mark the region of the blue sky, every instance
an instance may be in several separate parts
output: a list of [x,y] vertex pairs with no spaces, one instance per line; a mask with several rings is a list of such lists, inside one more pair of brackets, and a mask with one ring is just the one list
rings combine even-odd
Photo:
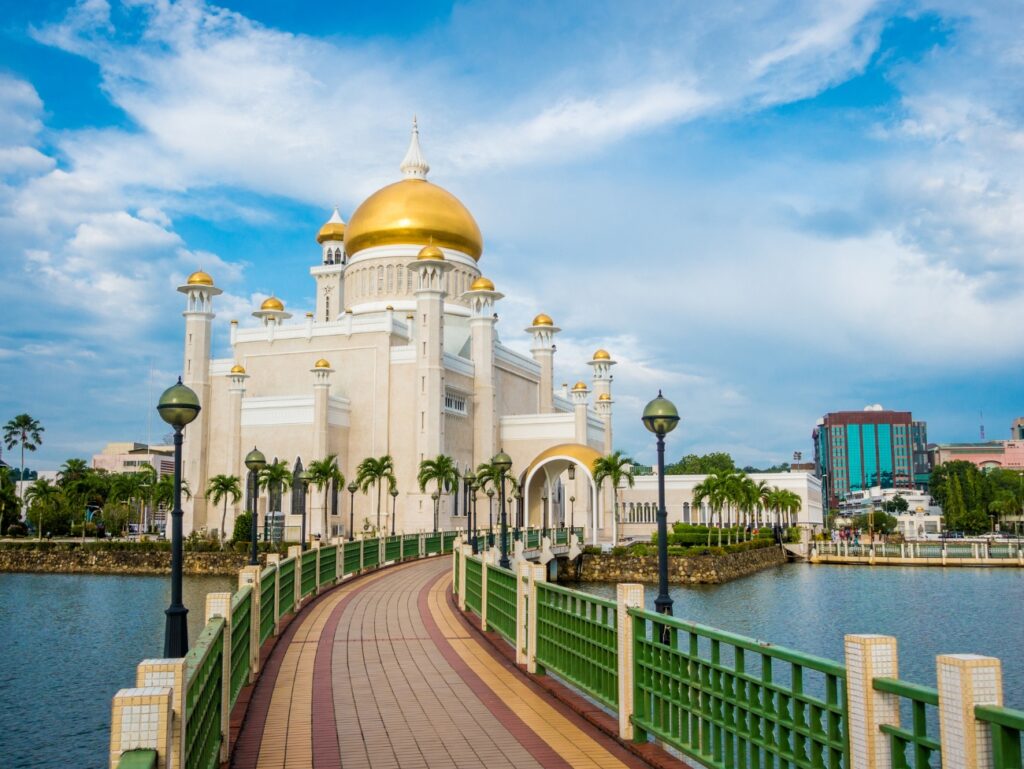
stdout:
[[397,176],[412,114],[418,114],[432,179],[456,193],[475,214],[487,241],[481,267],[508,296],[499,307],[502,340],[525,352],[523,328],[536,311],[549,312],[561,326],[556,363],[558,382],[584,378],[592,349],[604,345],[615,355],[616,442],[639,459],[651,460],[650,442],[637,419],[643,404],[661,387],[684,414],[668,452],[730,451],[741,463],[767,464],[812,451],[809,432],[822,413],[880,403],[927,420],[932,441],[976,440],[981,411],[989,437],[1006,437],[1010,419],[1024,414],[1024,238],[1024,8],[1018,2],[647,2],[641,6],[612,2],[317,3],[7,2],[0,3],[0,294],[6,310],[0,333],[0,418],[27,411],[46,425],[45,444],[31,464],[44,468],[97,451],[107,440],[160,438],[152,402],[180,367],[181,306],[174,286],[201,265],[226,289],[218,310],[218,355],[226,354],[226,324],[273,291],[295,312],[311,307],[316,230],[337,202],[346,218],[366,195]]

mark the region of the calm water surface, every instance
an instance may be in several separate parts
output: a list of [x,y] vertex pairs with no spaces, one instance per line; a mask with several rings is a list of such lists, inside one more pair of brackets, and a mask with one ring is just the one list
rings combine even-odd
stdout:
[[[875,567],[789,564],[723,585],[670,588],[675,616],[842,662],[845,633],[878,633],[897,637],[900,677],[919,684],[935,685],[935,656],[944,653],[977,653],[1002,659],[1005,704],[1024,709],[1024,569],[994,568]],[[614,599],[615,585],[590,583],[578,588]],[[649,584],[644,591],[648,608],[652,610],[657,588]]]
[[[164,609],[169,599],[169,577],[87,575],[0,574],[0,768],[13,769],[32,767],[74,767],[98,769],[107,765],[111,698],[118,689],[134,686],[134,669],[142,658],[163,656]],[[232,589],[235,580],[227,577],[185,577],[184,602],[190,610],[189,634],[193,641],[201,629],[206,593]]]

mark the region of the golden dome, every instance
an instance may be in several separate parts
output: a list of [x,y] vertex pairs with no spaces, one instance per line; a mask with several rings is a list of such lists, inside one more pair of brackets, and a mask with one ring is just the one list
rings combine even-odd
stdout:
[[423,247],[419,252],[417,256],[417,260],[424,260],[433,259],[444,260],[445,258],[443,251],[438,247],[432,244],[430,244]]
[[539,313],[533,320],[532,325],[537,326],[553,326],[553,321],[551,317],[543,313]]
[[572,389],[574,391],[583,391],[588,389],[586,383],[581,380],[574,385]]
[[344,223],[339,223],[327,222],[320,229],[316,237],[317,242],[321,244],[326,241],[339,241],[344,240],[344,237],[346,228]]
[[317,360],[313,367],[317,368],[324,369],[329,369],[331,366],[329,362],[325,359],[321,358],[321,359]]
[[187,277],[187,285],[200,285],[213,286],[214,282],[212,276],[202,270],[197,270]]
[[611,358],[610,354],[606,350],[602,349],[599,349],[594,352],[593,356],[593,360],[610,360]]
[[487,291],[494,291],[495,287],[494,283],[486,277],[481,276],[472,283],[470,287],[470,291],[486,290]]
[[599,401],[610,401],[612,396],[608,393],[601,393],[598,398]]
[[345,252],[350,256],[365,248],[384,245],[433,243],[460,251],[478,260],[483,250],[482,235],[476,222],[464,205],[451,193],[425,179],[407,178],[387,186],[371,195],[354,212],[348,225],[345,240]]
[[236,364],[231,368],[230,373],[235,374],[245,374],[246,372],[245,368],[241,364]]
[[260,309],[266,311],[284,311],[284,304],[277,297],[272,296],[265,299],[261,305]]

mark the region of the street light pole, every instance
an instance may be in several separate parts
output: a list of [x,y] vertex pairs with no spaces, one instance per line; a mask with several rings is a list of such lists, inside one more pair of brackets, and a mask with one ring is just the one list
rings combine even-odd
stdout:
[[250,498],[252,504],[250,534],[250,556],[249,565],[257,565],[258,513],[258,474],[266,465],[266,458],[256,447],[245,458],[244,463],[249,470]]
[[183,562],[183,542],[181,497],[183,428],[194,420],[201,409],[197,395],[181,382],[180,376],[178,382],[163,393],[157,406],[158,412],[163,420],[174,428],[174,481],[172,519],[171,600],[166,611],[164,650],[164,658],[182,658],[188,652],[187,610],[182,600]]
[[541,498],[542,500],[542,537],[547,537],[548,513],[548,508],[547,506],[549,498],[547,488],[545,485],[542,490]]
[[303,505],[300,534],[303,552],[308,549],[307,540],[306,525],[308,496],[307,491],[309,491],[311,475],[308,470],[302,470],[298,475],[301,486],[300,492],[303,499]]
[[[646,428],[657,436],[658,475],[658,507],[657,514],[659,577],[659,593],[655,601],[656,612],[671,616],[673,603],[668,591],[667,536],[667,511],[665,506],[664,457],[664,436],[676,427],[680,419],[675,406],[668,400],[664,398],[660,390],[658,396],[647,404],[644,410],[642,420]],[[669,636],[667,626],[662,630],[662,643],[666,642]]]
[[505,477],[512,465],[511,457],[502,450],[491,459],[491,464],[499,471],[500,493],[500,555],[499,565],[503,568],[509,569],[510,565],[508,554],[508,531],[505,492]]
[[358,485],[353,481],[347,485],[347,489],[350,493],[350,514],[349,537],[350,542],[354,540],[354,497],[355,493],[358,489]]
[[493,520],[493,498],[496,491],[490,486],[485,492],[488,498],[488,548],[493,547],[494,543]]
[[515,541],[520,541],[522,534],[521,530],[523,526],[523,495],[521,489],[517,489],[515,494],[516,504],[516,525],[514,531],[513,537]]
[[395,535],[396,531],[395,527],[396,513],[396,507],[397,497],[399,493],[396,487],[392,487],[390,491],[390,496],[391,494],[393,502],[392,509],[392,519],[391,534]]
[[478,525],[477,508],[477,499],[479,488],[480,488],[478,479],[475,476],[470,485],[472,494],[471,497],[472,523],[472,551],[474,555],[478,554],[479,550]]
[[438,527],[438,508],[440,495],[438,491],[436,490],[430,494],[433,502],[433,531],[437,531]]

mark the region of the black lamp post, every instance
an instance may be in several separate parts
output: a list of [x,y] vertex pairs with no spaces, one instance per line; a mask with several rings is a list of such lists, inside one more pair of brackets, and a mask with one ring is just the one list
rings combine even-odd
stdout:
[[174,428],[174,482],[172,518],[171,601],[165,612],[166,620],[165,625],[164,658],[183,658],[188,651],[187,610],[182,601],[183,546],[182,541],[181,477],[183,428],[195,419],[201,408],[196,393],[182,383],[180,376],[178,382],[169,388],[161,395],[157,408],[161,418]]
[[433,530],[437,532],[438,526],[438,508],[440,495],[438,491],[436,490],[430,494],[433,504]]
[[470,487],[472,492],[471,496],[472,524],[472,551],[474,555],[479,553],[478,530],[477,507],[477,497],[480,486],[478,479],[474,478],[471,483]]
[[461,481],[463,486],[463,492],[464,508],[466,519],[466,542],[469,543],[472,539],[472,521],[470,496],[471,482],[471,471],[467,466],[467,472],[463,474]]
[[[301,522],[301,531],[300,533],[303,551],[308,550],[306,529],[307,505],[307,492],[310,486],[311,474],[308,470],[303,470],[297,475],[301,485],[299,491],[303,499],[303,504]],[[293,495],[295,491],[293,488]]]
[[[668,593],[667,534],[667,513],[665,505],[664,458],[664,437],[676,427],[680,419],[676,407],[668,400],[664,398],[659,390],[658,396],[647,404],[642,415],[643,425],[657,437],[658,470],[658,503],[657,518],[659,573],[659,593],[655,601],[656,612],[671,616],[673,603]],[[667,636],[667,627],[663,635],[663,642]]]
[[574,530],[574,507],[575,497],[573,494],[570,498],[570,525],[569,530],[572,534]]
[[542,537],[547,537],[547,529],[548,519],[547,521],[548,509],[547,505],[549,497],[546,485],[542,490],[541,498],[542,500]]
[[[570,496],[570,533],[572,533],[574,514],[574,503],[575,497],[574,494]],[[570,464],[568,468],[568,481],[575,481],[576,472],[576,468],[575,464]]]
[[244,462],[249,471],[250,500],[252,504],[251,516],[250,545],[250,565],[257,565],[257,549],[258,529],[257,525],[258,511],[258,476],[260,471],[267,466],[266,460],[264,455],[255,448],[247,454]]
[[512,465],[512,458],[502,450],[491,459],[491,464],[499,471],[500,493],[500,556],[499,565],[503,568],[510,568],[508,553],[508,531],[505,492],[505,477]]
[[492,487],[488,487],[485,492],[488,498],[488,547],[493,547],[494,543],[493,518],[493,499],[495,491]]
[[521,538],[521,528],[523,525],[523,495],[521,489],[517,489],[515,493],[516,505],[516,525],[514,531],[514,540],[518,542]]
[[393,505],[392,506],[392,517],[391,534],[395,535],[396,531],[395,526],[397,497],[399,493],[396,487],[392,487],[389,492],[392,498]]
[[350,541],[354,540],[354,496],[359,486],[353,481],[347,485],[347,489],[350,493],[350,515],[349,538]]

